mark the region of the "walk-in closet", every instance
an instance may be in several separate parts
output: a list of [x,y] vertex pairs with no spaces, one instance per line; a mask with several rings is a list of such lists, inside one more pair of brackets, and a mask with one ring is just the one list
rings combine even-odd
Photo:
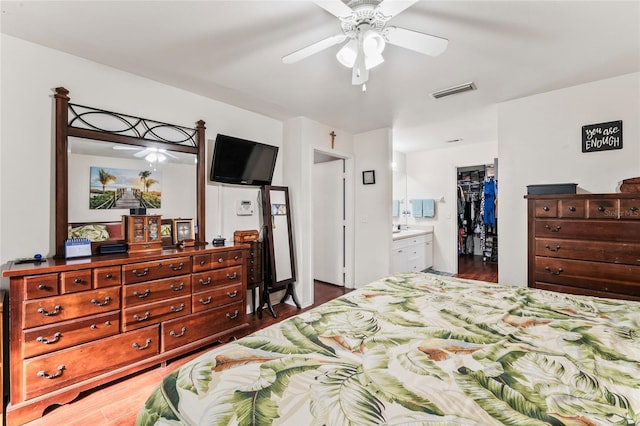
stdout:
[[495,280],[497,283],[498,244],[498,219],[497,215],[498,197],[497,159],[495,163],[465,167],[459,167],[457,171],[457,211],[458,231],[457,236],[458,258],[458,275],[473,278],[474,273],[485,273],[495,270]]

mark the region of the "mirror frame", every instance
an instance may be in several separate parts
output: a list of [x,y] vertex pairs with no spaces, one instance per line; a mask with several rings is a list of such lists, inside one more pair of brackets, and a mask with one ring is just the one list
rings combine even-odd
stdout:
[[[268,272],[266,276],[265,290],[269,291],[276,291],[284,288],[292,284],[296,281],[295,253],[294,249],[293,240],[290,203],[289,200],[288,187],[280,186],[264,186],[262,190],[263,196],[263,221],[266,232],[264,237],[265,241],[266,249]],[[271,209],[271,198],[270,191],[284,191],[284,196],[286,208],[288,240],[290,256],[291,277],[278,281],[276,279],[277,275],[275,253],[273,234],[273,223]]]
[[[129,136],[114,132],[85,128],[73,127],[69,122],[69,91],[63,87],[57,87],[55,91],[55,136],[54,141],[55,147],[55,257],[65,257],[65,242],[68,237],[68,137],[73,136],[79,138],[146,147],[160,147],[167,150],[188,153],[196,155],[196,229],[195,236],[196,242],[201,243],[206,242],[205,187],[206,183],[205,130],[205,121],[199,120],[195,129],[188,129],[194,132],[196,146],[188,146],[149,138]],[[94,111],[113,115],[121,119],[123,117],[132,118],[183,131],[187,129],[181,126],[164,123],[91,108]]]

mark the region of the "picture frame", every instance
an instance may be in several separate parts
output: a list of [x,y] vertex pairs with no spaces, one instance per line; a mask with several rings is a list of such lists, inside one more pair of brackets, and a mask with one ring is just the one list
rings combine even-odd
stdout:
[[161,219],[161,238],[163,246],[168,247],[174,245],[173,238],[173,219]]
[[173,243],[178,244],[185,240],[192,240],[195,238],[194,221],[193,219],[172,219],[172,225]]
[[375,170],[366,170],[368,171],[363,171],[362,174],[363,185],[375,184]]

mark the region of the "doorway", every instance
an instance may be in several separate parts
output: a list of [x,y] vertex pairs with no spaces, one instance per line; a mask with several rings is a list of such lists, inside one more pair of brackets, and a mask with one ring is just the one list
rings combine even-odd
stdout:
[[462,167],[457,168],[457,226],[456,244],[458,248],[458,277],[494,282],[498,282],[498,234],[497,211],[497,180],[495,162],[490,164]]
[[345,286],[346,260],[346,221],[345,190],[346,186],[345,175],[345,159],[314,151],[314,162],[312,174],[313,190],[313,251],[313,280],[343,287]]

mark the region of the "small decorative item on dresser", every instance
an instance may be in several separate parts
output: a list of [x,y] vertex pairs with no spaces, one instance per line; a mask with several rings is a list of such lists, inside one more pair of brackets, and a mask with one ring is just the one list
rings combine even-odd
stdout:
[[238,231],[234,231],[234,243],[241,243],[253,241],[258,241],[259,237],[259,232],[256,230],[242,230]]
[[172,227],[174,244],[180,244],[183,240],[194,239],[195,232],[194,231],[194,223],[193,219],[173,219]]
[[620,184],[620,192],[625,193],[640,193],[640,177],[636,177],[634,178],[623,179],[621,186]]

